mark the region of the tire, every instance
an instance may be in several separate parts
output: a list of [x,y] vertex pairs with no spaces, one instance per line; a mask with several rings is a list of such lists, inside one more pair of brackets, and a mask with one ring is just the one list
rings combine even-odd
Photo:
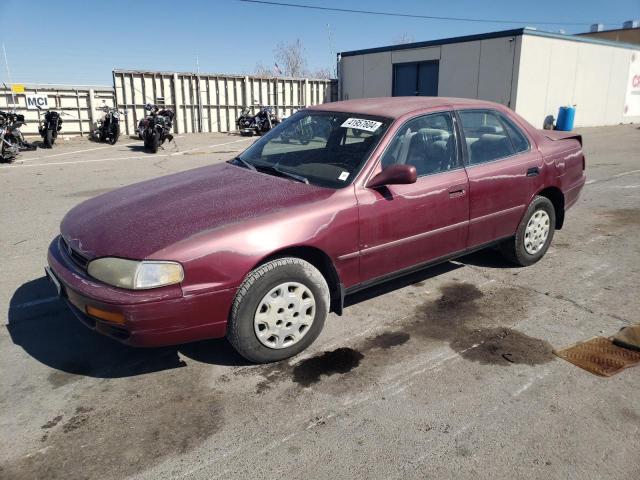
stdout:
[[[529,266],[537,262],[544,256],[552,241],[555,230],[556,219],[555,208],[548,198],[540,196],[536,196],[529,206],[518,227],[515,236],[511,239],[501,244],[500,250],[504,257],[510,261],[520,266]],[[548,231],[543,227],[548,227]],[[545,231],[547,232],[544,238]],[[529,231],[527,230],[530,225]]]
[[[330,306],[329,288],[323,275],[311,264],[301,259],[293,257],[284,257],[266,263],[258,267],[247,276],[238,290],[232,306],[227,331],[227,337],[238,353],[251,362],[264,363],[279,361],[296,355],[313,343],[322,330]],[[267,332],[263,340],[259,340],[257,330],[260,328],[255,319],[258,314],[258,307],[265,307],[266,297],[273,291],[283,288],[294,288],[307,294],[307,298],[315,302],[314,307],[307,307],[307,313],[313,308],[310,323],[299,339],[290,345],[286,345],[286,339],[293,336],[286,334],[292,330],[284,330],[294,317],[300,318],[298,312],[305,309],[297,306],[292,309],[292,303],[273,312],[274,317],[283,310],[277,321],[286,327],[276,332],[285,337],[280,340],[285,344],[280,346],[267,346],[265,342],[278,340],[270,340],[277,335],[266,338],[271,327],[264,326]],[[281,297],[277,295],[271,302],[279,301]],[[267,313],[275,306],[272,304],[267,307]],[[282,299],[285,304],[291,300],[286,297]],[[292,313],[285,311],[287,307]]]
[[112,129],[111,135],[109,138],[109,143],[112,145],[114,145],[117,141],[119,137],[120,133],[119,127],[114,128],[116,129]]
[[51,148],[53,145],[54,140],[53,137],[53,132],[50,128],[45,131],[44,140],[44,144],[47,148]]
[[159,133],[154,131],[150,136],[149,141],[149,150],[153,153],[157,153],[160,143],[160,135]]

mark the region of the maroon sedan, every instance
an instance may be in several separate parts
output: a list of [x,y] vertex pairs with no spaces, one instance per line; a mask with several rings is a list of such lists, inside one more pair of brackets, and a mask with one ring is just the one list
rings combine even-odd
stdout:
[[509,109],[494,103],[466,99],[405,97],[355,100],[321,105],[298,112],[231,161],[159,178],[122,188],[84,202],[72,209],[61,222],[61,234],[49,245],[47,273],[78,318],[89,327],[133,346],[157,346],[225,336],[245,358],[259,363],[280,360],[302,351],[318,337],[329,311],[341,314],[345,295],[385,280],[496,244],[511,262],[524,266],[535,263],[546,253],[555,231],[563,226],[566,210],[575,203],[585,182],[585,161],[579,135],[537,130]]

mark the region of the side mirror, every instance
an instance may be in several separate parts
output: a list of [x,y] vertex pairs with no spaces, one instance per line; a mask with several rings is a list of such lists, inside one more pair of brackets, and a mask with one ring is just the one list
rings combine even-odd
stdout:
[[404,164],[394,164],[386,167],[379,173],[370,180],[366,186],[368,188],[374,188],[387,185],[398,184],[408,184],[415,183],[417,179],[417,174],[415,166]]

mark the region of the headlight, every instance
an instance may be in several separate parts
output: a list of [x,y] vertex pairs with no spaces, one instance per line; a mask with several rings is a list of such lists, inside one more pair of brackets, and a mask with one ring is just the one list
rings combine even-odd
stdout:
[[178,263],[165,261],[137,261],[107,257],[91,261],[88,266],[88,274],[96,279],[113,286],[129,289],[149,289],[179,283],[184,279],[183,267]]

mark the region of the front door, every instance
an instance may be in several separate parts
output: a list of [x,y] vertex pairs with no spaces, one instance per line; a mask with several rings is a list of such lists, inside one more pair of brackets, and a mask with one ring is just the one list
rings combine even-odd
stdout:
[[365,282],[435,260],[466,248],[469,212],[468,178],[463,167],[452,116],[448,111],[413,118],[400,128],[382,156],[380,168],[397,163],[411,164],[416,167],[418,178],[415,183],[406,185],[394,185],[373,189],[363,188],[357,192],[360,223],[360,261],[361,281]]

